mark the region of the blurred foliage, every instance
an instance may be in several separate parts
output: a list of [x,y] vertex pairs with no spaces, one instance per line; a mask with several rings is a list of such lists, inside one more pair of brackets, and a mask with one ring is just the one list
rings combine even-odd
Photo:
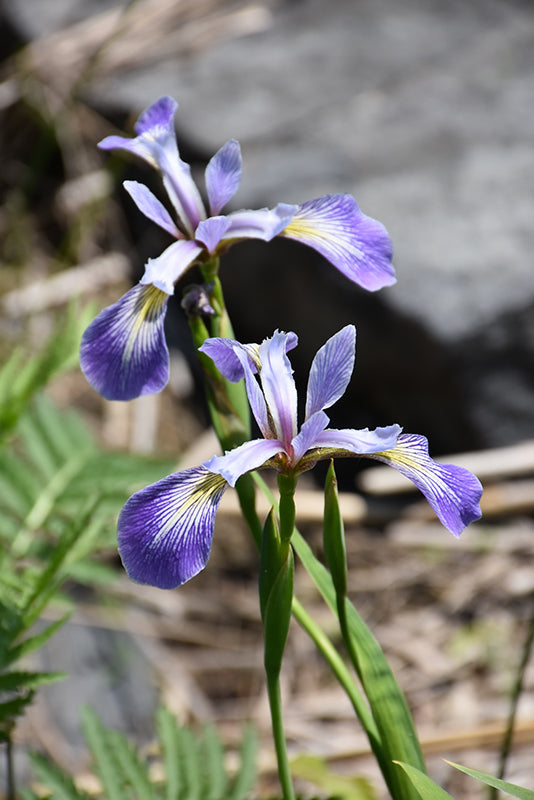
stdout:
[[22,414],[36,393],[45,387],[52,377],[62,371],[77,366],[79,345],[82,332],[94,314],[94,309],[88,305],[81,311],[74,302],[68,309],[65,318],[61,323],[57,323],[54,331],[39,353],[31,354],[22,346],[17,347],[0,370],[0,444],[13,430]]
[[0,740],[8,741],[16,719],[31,701],[38,686],[59,678],[59,674],[28,671],[21,664],[26,657],[44,644],[62,624],[66,617],[44,626],[41,617],[50,602],[57,599],[60,588],[67,578],[92,585],[115,576],[115,571],[94,556],[104,548],[115,544],[115,517],[118,509],[135,489],[159,478],[172,468],[171,464],[128,455],[100,452],[79,415],[73,409],[59,410],[40,391],[57,372],[73,364],[77,357],[80,327],[85,323],[84,316],[72,311],[37,355],[30,355],[22,349],[17,351],[0,370],[0,417],[2,421],[0,446]]
[[[101,789],[92,797],[110,800],[209,800],[244,800],[249,797],[256,778],[257,741],[253,728],[248,727],[244,732],[240,748],[239,766],[235,775],[229,776],[225,763],[225,754],[221,740],[213,727],[207,725],[199,735],[186,728],[178,725],[174,716],[166,708],[160,708],[157,714],[158,746],[158,757],[154,766],[162,766],[163,770],[150,770],[150,761],[135,749],[124,734],[106,728],[91,710],[85,709],[83,720],[84,734],[93,759],[93,769]],[[40,755],[33,755],[31,759],[38,781],[44,785],[46,794],[25,789],[22,793],[24,800],[52,797],[58,800],[87,800],[88,795],[76,786],[70,775]]]

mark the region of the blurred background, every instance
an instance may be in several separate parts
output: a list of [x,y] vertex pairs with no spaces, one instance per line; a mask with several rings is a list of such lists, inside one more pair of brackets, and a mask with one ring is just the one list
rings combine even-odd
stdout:
[[[330,192],[350,192],[366,214],[383,221],[393,239],[398,285],[372,295],[350,284],[315,252],[285,240],[237,245],[223,258],[222,279],[238,339],[258,342],[277,328],[296,330],[301,342],[291,359],[302,386],[314,351],[343,324],[355,322],[358,333],[356,369],[350,390],[332,415],[337,428],[398,424],[429,437],[434,455],[462,454],[488,483],[486,519],[456,545],[417,504],[408,503],[395,481],[341,467],[342,488],[351,495],[356,478],[369,494],[352,517],[353,598],[393,660],[429,742],[442,730],[455,742],[461,730],[475,731],[465,746],[482,748],[482,764],[436,744],[439,754],[492,771],[509,687],[533,599],[534,407],[534,7],[519,0],[436,1],[408,0],[268,0],[254,3],[225,0],[17,0],[0,5],[0,140],[2,152],[0,230],[0,355],[4,360],[18,343],[37,349],[72,300],[92,301],[96,310],[114,301],[141,276],[146,258],[157,256],[168,243],[164,234],[141,217],[121,187],[122,179],[139,179],[158,191],[157,176],[137,161],[97,151],[96,142],[112,132],[131,134],[139,113],[163,93],[178,99],[177,132],[182,157],[191,164],[202,190],[205,163],[229,137],[240,140],[245,172],[233,208],[256,208],[281,202],[296,203]],[[124,612],[121,625],[134,640],[140,666],[126,700],[117,700],[115,722],[140,733],[153,702],[147,674],[160,671],[159,681],[184,719],[214,718],[230,727],[248,716],[265,723],[254,589],[255,557],[230,511],[221,523],[210,568],[179,595],[142,591],[143,607]],[[77,407],[102,447],[194,461],[212,454],[201,392],[178,287],[167,321],[172,354],[172,383],[160,396],[124,404],[102,401],[73,369],[48,389],[58,407]],[[315,749],[353,767],[360,731],[296,633],[288,684],[291,735],[297,752]],[[60,713],[61,686],[42,709],[48,732],[41,744],[74,761],[75,720]],[[534,667],[522,698],[527,747],[517,746],[516,782],[533,782]],[[86,624],[75,629],[83,639],[68,653],[91,651],[96,633]],[[214,630],[227,630],[227,653],[213,652]],[[123,621],[132,615],[152,614],[150,625]],[[435,779],[456,781],[439,761]],[[74,706],[80,704],[81,683],[71,679]],[[312,513],[305,524],[311,539],[318,534]],[[185,637],[171,633],[173,615]],[[100,686],[88,701],[102,704]],[[140,593],[124,581],[124,595]],[[216,591],[215,608],[206,601]]]

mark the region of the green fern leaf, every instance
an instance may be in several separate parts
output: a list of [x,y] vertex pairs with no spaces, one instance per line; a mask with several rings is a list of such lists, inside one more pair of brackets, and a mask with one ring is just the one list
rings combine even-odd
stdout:
[[78,790],[70,777],[60,768],[56,765],[52,764],[45,758],[37,754],[30,754],[29,758],[38,779],[50,789],[52,790],[54,800],[88,800],[88,795]]
[[157,712],[156,717],[156,726],[160,743],[161,743],[164,767],[166,778],[165,794],[166,800],[179,800],[182,786],[179,758],[179,735],[177,722],[173,714],[166,707],[160,707]]
[[246,800],[254,784],[257,775],[256,764],[258,744],[256,735],[254,729],[250,726],[245,729],[240,750],[240,754],[241,762],[240,769],[236,777],[229,796],[229,800]]
[[156,796],[155,789],[149,778],[147,765],[141,760],[134,749],[123,734],[115,731],[109,731],[107,737],[112,746],[117,761],[120,767],[125,783],[131,786],[134,797],[138,800],[156,800]]
[[82,719],[82,728],[95,762],[95,770],[101,781],[107,800],[129,800],[129,793],[125,787],[122,779],[116,752],[108,730],[102,724],[94,712],[84,707]]
[[224,757],[224,751],[222,742],[215,728],[211,725],[207,725],[204,730],[201,744],[203,755],[202,763],[203,763],[204,782],[205,786],[204,793],[205,800],[223,800],[227,790],[228,780],[225,768]]
[[41,685],[56,682],[64,679],[67,677],[66,673],[60,672],[36,672],[15,671],[7,673],[0,674],[0,691],[13,691],[32,690],[37,688]]

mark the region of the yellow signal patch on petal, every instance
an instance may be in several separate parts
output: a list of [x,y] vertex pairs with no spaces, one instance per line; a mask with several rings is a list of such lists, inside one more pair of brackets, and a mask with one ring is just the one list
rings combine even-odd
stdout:
[[163,309],[168,299],[168,295],[164,292],[151,284],[142,288],[135,298],[134,304],[131,310],[131,316],[132,324],[124,350],[123,359],[129,360],[135,347],[144,347],[139,337],[152,338],[152,333],[150,328],[150,324],[154,324],[160,317]]

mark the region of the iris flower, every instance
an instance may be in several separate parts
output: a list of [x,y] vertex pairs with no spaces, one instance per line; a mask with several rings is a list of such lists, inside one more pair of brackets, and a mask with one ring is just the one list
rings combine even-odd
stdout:
[[124,186],[141,212],[171,235],[176,240],[157,257],[148,260],[142,280],[116,303],[104,309],[86,330],[81,346],[81,366],[90,384],[105,397],[112,400],[130,400],[140,395],[159,391],[167,384],[169,359],[163,328],[168,299],[174,292],[174,284],[194,263],[206,264],[239,239],[269,240],[281,236],[296,240],[315,249],[351,280],[368,290],[376,290],[395,283],[390,238],[381,223],[363,214],[352,196],[347,194],[331,194],[297,205],[280,203],[274,209],[246,210],[220,214],[239,188],[242,171],[240,147],[236,140],[229,140],[210,160],[204,173],[209,214],[191,175],[190,166],[179,157],[173,118],[178,105],[171,97],[162,97],[142,114],[135,126],[135,138],[109,136],[98,145],[105,150],[125,150],[145,160],[159,172],[174,212],[174,217],[145,185],[134,181],[125,181]]
[[163,588],[173,588],[184,583],[205,567],[209,557],[216,513],[223,493],[247,472],[260,468],[270,468],[293,477],[312,468],[317,461],[336,457],[365,456],[390,464],[410,479],[422,492],[445,527],[456,537],[471,522],[480,517],[479,501],[482,489],[476,477],[464,468],[435,462],[429,457],[427,439],[422,435],[405,434],[397,424],[371,430],[335,429],[327,427],[330,420],[325,411],[343,395],[351,377],[355,358],[356,329],[350,324],[330,338],[314,357],[308,381],[304,421],[299,429],[297,423],[297,392],[287,351],[297,346],[296,334],[277,331],[261,344],[244,345],[232,339],[208,338],[200,349],[212,358],[220,372],[232,382],[244,378],[251,408],[262,436],[241,445],[221,456],[215,456],[200,466],[177,472],[134,494],[125,504],[118,521],[119,552],[129,576],[135,581]]

